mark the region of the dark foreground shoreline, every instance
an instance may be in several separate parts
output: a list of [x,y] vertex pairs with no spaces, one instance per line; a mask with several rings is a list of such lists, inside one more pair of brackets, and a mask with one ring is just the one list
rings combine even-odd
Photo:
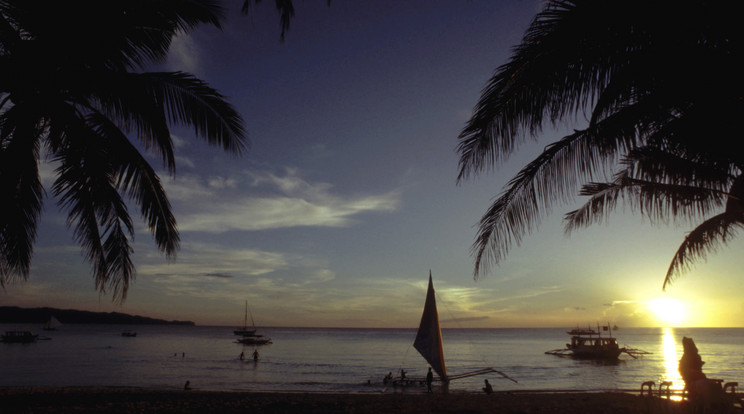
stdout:
[[496,393],[489,395],[478,393],[433,393],[351,394],[255,392],[228,392],[189,390],[170,390],[131,388],[0,388],[0,413],[253,413],[353,413],[357,414],[400,413],[497,413],[501,414],[566,413],[618,414],[625,413],[686,413],[684,404],[660,398],[608,392],[596,393],[569,392],[551,393],[540,392]]

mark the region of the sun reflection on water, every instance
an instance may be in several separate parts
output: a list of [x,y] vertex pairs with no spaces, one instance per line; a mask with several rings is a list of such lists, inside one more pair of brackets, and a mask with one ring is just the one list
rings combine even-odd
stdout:
[[663,360],[665,372],[663,380],[672,382],[670,389],[674,391],[680,391],[684,389],[684,382],[681,377],[678,370],[678,362],[681,357],[681,353],[679,353],[676,341],[674,337],[674,328],[663,328],[662,335],[662,344]]

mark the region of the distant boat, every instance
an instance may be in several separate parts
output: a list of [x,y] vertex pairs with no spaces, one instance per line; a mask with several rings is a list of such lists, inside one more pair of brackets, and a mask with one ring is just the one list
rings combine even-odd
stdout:
[[604,331],[609,331],[606,337],[602,335],[598,325],[597,330],[589,328],[585,329],[577,328],[567,332],[571,337],[571,342],[566,344],[566,348],[547,351],[544,353],[559,356],[569,356],[579,359],[606,360],[617,360],[621,353],[626,353],[635,359],[638,355],[650,354],[648,352],[637,349],[625,347],[621,348],[618,344],[617,339],[612,336],[612,330],[607,326],[603,327]]
[[[236,340],[236,342],[246,345],[261,345],[272,344],[272,339],[256,333],[257,331],[252,314],[249,310],[248,304],[246,300],[245,307],[244,325],[242,329],[234,330],[234,334],[242,336],[242,338]],[[250,313],[251,327],[248,327],[247,322],[249,313]]]
[[255,325],[253,321],[252,312],[251,315],[252,328],[249,328],[247,324],[248,316],[249,313],[248,304],[246,300],[245,305],[244,323],[242,328],[234,330],[234,334],[244,336],[251,335],[255,334],[256,330]]
[[237,342],[246,345],[264,345],[273,343],[271,339],[262,335],[253,334],[253,335],[244,336],[236,341]]
[[7,331],[0,337],[0,341],[6,343],[29,343],[37,341],[38,336],[29,331]]
[[43,327],[43,330],[49,331],[53,331],[58,329],[62,324],[53,316],[52,315],[48,321],[47,321]]
[[[430,271],[428,288],[423,312],[418,330],[413,345],[416,350],[420,353],[438,375],[441,382],[446,384],[453,380],[479,375],[483,375],[491,373],[495,373],[515,383],[518,382],[505,374],[492,368],[484,368],[479,370],[448,376],[445,363],[442,340],[435,295],[431,273]],[[423,377],[410,377],[405,375],[403,371],[399,377],[390,379],[393,385],[425,384],[426,379]]]
[[136,337],[137,335],[138,334],[134,331],[130,330],[126,330],[121,333],[121,336],[126,337]]

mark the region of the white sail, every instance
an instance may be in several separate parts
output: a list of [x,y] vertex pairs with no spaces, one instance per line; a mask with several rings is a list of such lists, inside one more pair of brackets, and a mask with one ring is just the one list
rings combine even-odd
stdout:
[[50,318],[45,324],[43,328],[45,330],[55,330],[62,325],[54,316],[51,316]]

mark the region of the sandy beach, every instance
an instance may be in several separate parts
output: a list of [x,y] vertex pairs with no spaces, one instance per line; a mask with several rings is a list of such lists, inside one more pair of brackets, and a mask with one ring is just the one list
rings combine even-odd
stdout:
[[91,413],[303,413],[498,413],[508,414],[560,413],[682,413],[687,412],[683,404],[655,397],[641,396],[624,393],[546,393],[532,392],[483,394],[479,393],[459,393],[337,394],[315,393],[267,393],[225,392],[190,390],[158,390],[134,388],[0,388],[0,413],[58,413],[62,412]]

